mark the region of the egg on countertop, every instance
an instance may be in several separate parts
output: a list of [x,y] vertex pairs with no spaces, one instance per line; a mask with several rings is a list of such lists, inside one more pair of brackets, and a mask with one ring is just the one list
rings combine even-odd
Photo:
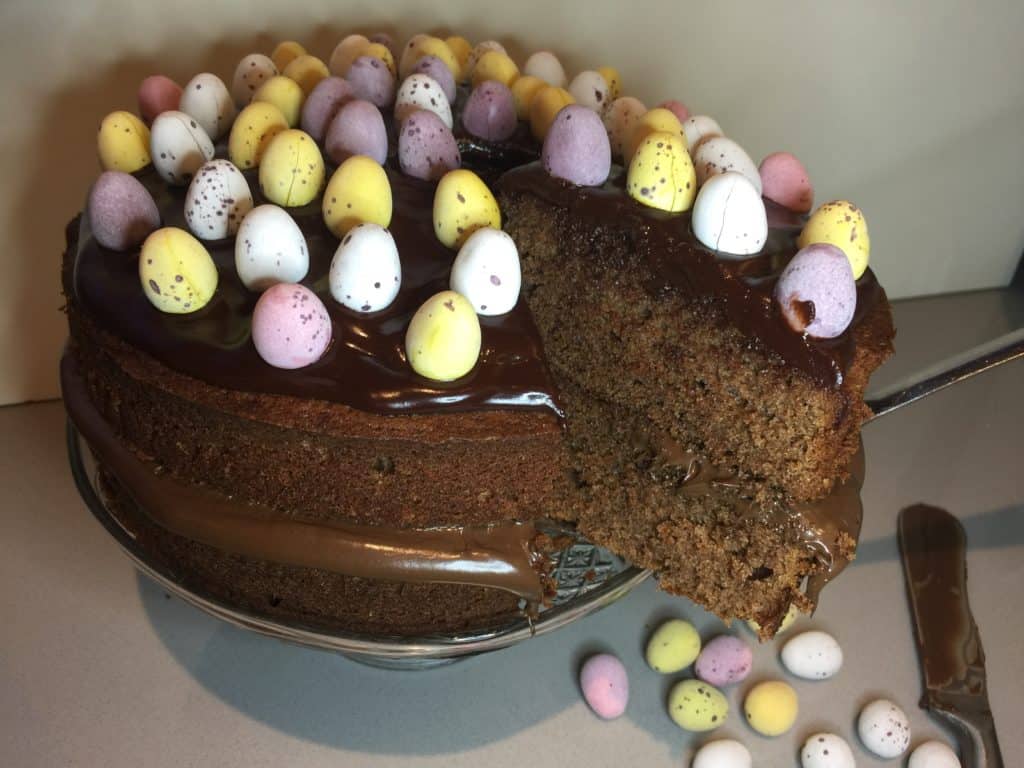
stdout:
[[342,105],[327,127],[324,142],[326,152],[333,162],[340,164],[354,155],[366,155],[382,166],[387,161],[388,143],[387,129],[381,111],[371,102],[357,98],[349,101]]
[[399,123],[419,108],[434,112],[446,125],[451,130],[453,126],[453,119],[451,107],[440,86],[433,78],[421,73],[416,73],[407,77],[401,85],[395,98],[394,111],[395,118]]
[[142,81],[139,88],[138,99],[141,115],[146,122],[151,123],[162,112],[172,110],[178,110],[182,93],[182,89],[180,85],[170,78],[162,75],[151,75]]
[[403,121],[399,134],[397,152],[400,167],[403,173],[414,178],[425,180],[439,180],[446,172],[461,167],[461,157],[457,142],[453,134],[435,113],[424,110],[420,110],[412,114]]
[[860,712],[857,722],[858,734],[864,746],[872,753],[882,758],[889,759],[902,755],[909,746],[911,738],[910,722],[904,711],[892,701],[885,699],[878,699],[867,704]]
[[512,310],[517,304],[521,287],[521,271],[518,250],[512,238],[504,231],[488,227],[479,228],[469,236],[461,248],[452,265],[450,276],[450,288],[467,298],[478,314],[486,316],[502,315]]
[[201,73],[192,78],[183,89],[178,110],[195,118],[211,140],[217,140],[229,130],[236,113],[234,102],[227,87],[221,79],[212,73]]
[[687,138],[688,147],[691,152],[695,152],[702,140],[714,136],[720,136],[724,134],[719,124],[712,118],[706,115],[697,115],[688,117],[682,124],[683,128]]
[[552,51],[542,50],[530,55],[525,62],[522,74],[539,78],[548,84],[557,88],[564,88],[567,82],[565,70],[558,58]]
[[186,222],[191,232],[202,240],[215,240],[230,237],[236,233],[244,217],[253,207],[253,199],[248,183],[239,169],[228,160],[216,159],[206,163],[197,171],[190,184],[185,198],[184,213]]
[[171,314],[185,314],[197,311],[208,303],[216,291],[219,277],[214,261],[202,243],[186,231],[175,227],[165,227],[150,234],[143,243],[139,258],[139,276],[146,297],[159,311]]
[[571,82],[568,88],[576,102],[600,114],[610,102],[610,88],[604,77],[598,71],[586,70],[577,74]]
[[381,109],[389,109],[394,105],[396,84],[395,76],[379,59],[368,56],[360,56],[350,67],[346,78],[351,85],[356,98],[368,101]]
[[508,87],[519,77],[520,73],[517,65],[507,54],[492,50],[484,53],[475,64],[471,74],[471,82],[474,88],[487,81],[496,81]]
[[511,137],[518,125],[514,98],[508,87],[498,81],[488,80],[481,83],[473,89],[464,106],[461,118],[463,127],[473,136],[489,141],[504,141]]
[[289,127],[293,128],[299,125],[301,117],[301,109],[305,98],[301,87],[293,80],[282,75],[276,75],[266,80],[262,85],[258,87],[252,98],[252,102],[268,102],[277,107],[285,118]]
[[90,189],[87,205],[87,211],[90,227],[94,237],[101,246],[115,251],[127,251],[141,244],[148,235],[160,226],[160,214],[155,202],[149,192],[141,182],[130,174],[119,171],[104,171]]
[[800,752],[801,768],[855,768],[856,764],[852,751],[848,743],[840,735],[829,733],[817,733],[807,738]]
[[537,91],[530,102],[529,121],[532,135],[538,141],[543,142],[557,114],[566,106],[574,103],[572,95],[565,89],[553,86],[545,86]]
[[181,111],[168,111],[159,115],[154,121],[151,132],[151,153],[154,165],[161,178],[170,185],[186,186],[201,166],[214,157],[214,143],[195,119]]
[[695,663],[694,672],[699,679],[719,687],[740,682],[746,678],[751,671],[753,660],[753,654],[749,645],[740,638],[732,635],[721,635],[714,638],[703,647]]
[[405,339],[406,356],[414,371],[425,378],[437,381],[453,381],[469,373],[478,361],[481,345],[481,330],[478,316],[467,299],[457,292],[449,290],[437,293],[426,301],[416,312],[410,322]]
[[269,57],[259,53],[251,53],[242,58],[236,68],[232,79],[231,94],[236,106],[241,109],[250,103],[256,90],[267,80],[279,74],[277,68]]
[[648,640],[645,653],[646,662],[653,670],[662,674],[670,674],[679,672],[697,659],[701,649],[701,639],[696,629],[690,622],[680,619],[671,619],[661,623]]
[[603,116],[603,120],[609,137],[613,157],[622,159],[627,148],[627,144],[636,125],[644,114],[648,111],[645,105],[635,97],[626,96],[615,99],[608,107]]
[[672,720],[683,729],[695,732],[704,732],[712,730],[722,725],[728,716],[729,706],[726,697],[718,690],[709,684],[698,680],[688,679],[679,682],[671,689],[668,700],[669,714]]
[[690,768],[752,768],[752,757],[750,751],[741,742],[731,739],[721,739],[709,742],[700,747],[694,756]]
[[151,131],[139,118],[127,111],[115,111],[105,116],[100,125],[97,140],[99,159],[103,169],[132,173],[149,165],[151,161]]
[[333,76],[322,79],[313,89],[302,106],[300,121],[301,128],[318,142],[324,141],[328,126],[341,107],[355,98],[353,89],[347,80]]
[[870,240],[867,224],[862,211],[850,201],[838,200],[823,204],[812,214],[798,237],[797,243],[801,248],[814,243],[830,243],[844,252],[849,260],[855,279],[859,279],[867,269],[870,253]]
[[401,283],[401,265],[397,247],[390,231],[377,224],[366,222],[355,226],[344,236],[336,251],[331,264],[329,276],[330,292],[335,301],[356,312],[365,313],[381,311],[391,305],[398,294]]
[[762,198],[750,181],[740,173],[729,171],[712,177],[700,188],[694,203],[691,224],[694,234],[703,245],[722,254],[742,256],[759,253],[766,241],[768,232],[766,211]]
[[907,764],[907,768],[961,768],[961,763],[955,752],[945,743],[935,740],[930,740],[922,743],[913,750]]
[[323,160],[315,141],[307,134],[295,128],[278,133],[266,147],[259,166],[259,182],[262,193],[269,201],[284,207],[297,207],[309,204],[315,199],[323,186],[325,171]]
[[474,231],[482,227],[501,228],[501,216],[497,201],[485,183],[474,172],[464,169],[458,169],[449,172],[442,177],[436,189],[433,204],[433,218],[435,234],[446,247],[459,248]]
[[238,167],[243,170],[253,168],[258,166],[267,147],[275,136],[288,129],[288,123],[278,108],[269,102],[253,102],[241,110],[234,123],[228,139],[228,157]]
[[549,130],[542,146],[541,161],[546,171],[551,175],[579,186],[601,186],[609,176],[611,167],[611,152],[607,134],[600,118],[595,112],[581,105],[573,104],[565,107],[558,113]]
[[[682,138],[677,134],[656,131],[647,135],[639,144],[628,166],[626,190],[630,197],[648,207],[675,213],[687,210],[693,205],[697,189],[695,172]],[[693,216],[696,222],[697,216],[696,209]],[[765,237],[767,234],[767,226],[765,222]]]
[[306,276],[309,266],[308,246],[299,226],[287,211],[273,204],[264,204],[254,208],[243,218],[236,235],[234,252],[236,272],[246,288],[252,291],[262,291],[277,283],[297,283]]
[[360,57],[370,44],[370,40],[362,34],[350,34],[343,38],[335,47],[328,61],[328,68],[331,75],[344,78],[355,60]]
[[787,641],[781,652],[781,661],[787,670],[798,677],[811,680],[821,680],[830,678],[837,674],[843,664],[843,652],[835,638],[826,632],[815,630],[800,633]]
[[765,681],[754,686],[746,695],[744,701],[744,711],[748,722],[753,729],[762,735],[771,737],[778,736],[790,730],[796,721],[798,710],[798,700],[796,692],[789,684],[781,681]]
[[364,155],[353,155],[347,159],[336,169],[328,183],[323,196],[322,209],[325,224],[336,237],[343,238],[352,228],[361,223],[368,222],[387,228],[391,221],[393,204],[390,182],[383,167],[371,158]]
[[454,104],[456,100],[456,88],[455,77],[441,59],[432,55],[425,55],[416,61],[411,73],[419,73],[427,75],[437,82],[450,104]]
[[580,669],[580,687],[585,701],[594,713],[604,720],[614,719],[622,715],[627,707],[629,698],[629,682],[625,667],[619,659],[610,654],[604,653],[589,656]]
[[762,190],[761,177],[757,167],[749,156],[738,143],[724,136],[711,136],[704,139],[693,153],[693,161],[697,174],[698,184],[702,185],[711,177],[728,171],[739,172],[748,179],[761,196]]
[[294,283],[277,283],[266,290],[257,301],[252,314],[251,329],[253,343],[260,357],[270,365],[277,368],[291,370],[305,367],[319,360],[330,344],[333,332],[331,319],[321,300],[307,287]]

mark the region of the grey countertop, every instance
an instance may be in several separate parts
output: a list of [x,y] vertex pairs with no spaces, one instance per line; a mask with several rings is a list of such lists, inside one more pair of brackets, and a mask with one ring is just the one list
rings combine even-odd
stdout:
[[[935,395],[866,426],[865,520],[857,562],[826,591],[816,617],[800,619],[798,626],[830,630],[844,647],[845,665],[837,677],[825,683],[789,679],[778,663],[778,644],[757,647],[752,677],[727,693],[733,713],[714,735],[687,735],[668,719],[663,702],[678,675],[661,677],[647,668],[641,654],[647,634],[660,619],[675,615],[695,622],[705,638],[726,630],[722,623],[685,600],[665,596],[649,581],[612,606],[561,630],[509,649],[428,671],[396,672],[366,667],[329,653],[300,648],[233,628],[173,598],[136,572],[78,498],[66,465],[63,408],[59,402],[0,408],[0,488],[4,489],[0,558],[0,764],[7,766],[571,766],[686,766],[697,744],[728,735],[746,742],[759,766],[796,766],[801,740],[818,729],[835,730],[851,742],[859,765],[903,765],[873,760],[857,742],[853,724],[860,705],[879,694],[898,701],[911,717],[914,744],[930,737],[946,738],[941,726],[916,706],[921,687],[895,536],[897,510],[920,500],[946,507],[961,518],[968,532],[970,597],[988,657],[990,696],[1007,766],[1024,763],[1024,652],[1024,362],[1016,362]],[[896,303],[898,356],[875,377],[880,385],[1024,323],[1024,300],[1018,292],[992,291]],[[599,650],[617,653],[630,673],[631,701],[624,717],[606,724],[591,714],[577,692],[576,671],[582,657]],[[757,736],[738,715],[744,691],[755,681],[774,677],[791,680],[800,695],[801,714],[793,731],[774,740]]]

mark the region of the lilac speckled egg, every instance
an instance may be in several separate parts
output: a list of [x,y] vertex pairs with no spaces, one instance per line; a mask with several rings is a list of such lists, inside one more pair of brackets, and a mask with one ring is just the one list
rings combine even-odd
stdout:
[[746,678],[752,667],[752,651],[749,645],[740,638],[730,635],[721,635],[713,639],[704,646],[695,663],[694,671],[697,677],[710,684],[719,687],[739,682]]
[[463,110],[462,121],[464,128],[472,135],[485,140],[494,141],[502,141],[508,139],[515,131],[517,124],[517,118],[514,98],[509,88],[500,82],[488,80],[481,83],[472,92],[467,100]]
[[402,124],[398,140],[398,157],[401,170],[406,175],[425,180],[439,180],[446,172],[461,167],[461,158],[457,143],[452,132],[435,113],[424,110],[420,110],[411,114]]
[[156,116],[165,111],[178,110],[183,89],[174,80],[162,75],[153,75],[144,79],[140,85],[138,95],[140,114],[147,123],[152,123]]
[[682,124],[689,118],[689,112],[686,106],[678,100],[671,99],[665,101],[658,105],[659,107],[667,109],[673,113]]
[[597,654],[587,659],[580,670],[580,684],[584,699],[594,712],[600,717],[607,720],[617,718],[625,711],[629,696],[629,685],[626,670],[621,661],[611,654]]
[[425,74],[432,78],[440,85],[443,92],[450,104],[454,104],[456,97],[456,86],[453,74],[446,64],[438,57],[430,55],[419,57],[414,66],[412,72]]
[[558,112],[544,141],[541,160],[549,174],[580,186],[597,186],[605,182],[610,172],[611,162],[611,146],[603,122],[596,112],[582,105],[570,104]]
[[154,200],[144,185],[132,175],[119,171],[106,171],[99,176],[90,191],[87,207],[90,226],[94,236],[102,247],[119,251],[129,250],[142,243],[148,235],[160,226],[160,216]]
[[263,360],[273,367],[290,370],[305,367],[319,360],[329,345],[332,337],[332,325],[330,317],[323,303],[310,289],[295,283],[279,283],[267,289],[257,301],[252,317],[252,338],[257,351]]
[[333,162],[340,164],[353,155],[366,155],[382,165],[386,162],[388,149],[387,132],[380,110],[373,103],[360,99],[354,99],[344,104],[338,111],[328,126],[324,140],[326,152]]
[[813,204],[813,189],[806,169],[794,155],[786,152],[776,152],[765,157],[758,168],[762,184],[764,197],[790,210],[800,213],[809,213]]
[[794,331],[818,338],[833,338],[841,334],[853,320],[857,297],[856,285],[849,262],[842,250],[830,244],[816,243],[801,249],[783,270],[775,287],[774,295],[785,318]]
[[396,84],[394,75],[379,58],[367,56],[360,56],[352,63],[345,76],[351,85],[356,98],[368,101],[382,109],[391,107],[394,103]]
[[333,76],[322,79],[313,89],[303,104],[300,121],[301,128],[319,143],[324,141],[327,129],[332,119],[343,105],[354,98],[353,88],[347,80]]

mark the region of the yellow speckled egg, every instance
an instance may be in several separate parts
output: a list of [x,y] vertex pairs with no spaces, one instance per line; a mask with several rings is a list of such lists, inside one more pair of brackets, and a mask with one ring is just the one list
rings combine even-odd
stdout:
[[252,102],[267,102],[276,106],[284,117],[290,127],[294,127],[300,123],[301,110],[305,97],[302,87],[295,81],[282,75],[278,75],[268,79],[257,89],[252,98]]
[[536,92],[530,103],[530,112],[529,116],[531,132],[535,139],[543,143],[549,129],[559,111],[565,106],[576,102],[568,90],[552,86],[546,86]]
[[482,227],[501,228],[501,215],[496,199],[483,181],[474,172],[464,169],[448,171],[441,179],[435,192],[433,207],[434,230],[439,240],[448,248],[460,248],[464,242],[473,232]]
[[681,138],[684,148],[688,148],[686,137],[682,125],[674,113],[667,109],[659,107],[648,110],[633,127],[627,139],[624,143],[624,161],[628,163],[639,145],[649,134],[656,132],[664,132],[676,134]]
[[744,710],[748,723],[759,733],[766,736],[777,736],[786,732],[794,725],[798,712],[798,700],[796,692],[790,685],[781,681],[767,681],[755,685],[748,693],[744,701]]
[[647,135],[639,145],[629,165],[627,177],[627,193],[634,199],[647,206],[670,212],[681,212],[689,209],[693,204],[697,189],[696,172],[680,135],[663,132],[655,132]]
[[481,330],[478,317],[469,301],[459,293],[449,290],[435,294],[422,305],[414,315],[407,330],[405,342],[407,358],[414,371],[424,377],[438,381],[451,381],[462,377],[474,367],[479,356],[481,345]]
[[197,311],[209,302],[217,288],[218,274],[214,261],[202,243],[183,229],[172,227],[165,227],[152,232],[143,243],[139,260],[139,273],[142,286],[148,300],[163,313],[185,314]]
[[702,732],[713,730],[723,724],[728,716],[729,706],[726,697],[716,688],[702,681],[690,679],[679,682],[671,689],[668,701],[669,714],[673,721],[682,728],[689,731]]
[[323,185],[325,173],[324,164],[320,151],[313,139],[303,131],[290,129],[281,132],[272,138],[264,151],[259,166],[259,183],[264,196],[270,201],[283,207],[296,207],[308,204],[316,197]]
[[304,97],[308,95],[319,82],[330,75],[326,64],[321,59],[308,54],[303,54],[292,60],[283,70],[282,75],[296,81],[302,90]]
[[455,77],[457,82],[463,82],[468,80],[470,74],[467,70],[467,65],[473,46],[465,37],[454,35],[445,39],[445,42],[454,55],[459,66],[459,70]]
[[380,164],[365,155],[353,155],[344,161],[331,176],[324,194],[322,207],[325,224],[335,236],[342,238],[354,227],[361,223],[368,222],[387,228],[391,221],[393,204],[391,186],[386,173]]
[[678,672],[694,662],[701,650],[701,641],[697,630],[690,622],[679,619],[672,619],[662,623],[651,636],[646,647],[645,659],[650,667],[656,672],[667,674]]
[[271,55],[271,59],[279,72],[283,71],[288,64],[297,57],[306,54],[306,50],[300,43],[293,41],[283,41],[277,45]]
[[621,76],[616,68],[609,66],[598,67],[597,72],[603,76],[608,86],[609,90],[609,94],[606,100],[609,104],[621,95]]
[[150,164],[150,130],[136,115],[126,111],[116,111],[107,115],[101,123],[97,140],[100,163],[104,170],[114,170],[130,173],[134,172]]
[[411,73],[417,61],[423,56],[432,55],[440,59],[449,69],[455,78],[458,74],[460,69],[458,61],[453,53],[444,40],[428,35],[415,35],[406,45],[400,58],[399,67],[400,78],[403,79]]
[[841,249],[845,254],[850,262],[855,279],[860,279],[869,264],[870,240],[866,221],[861,210],[851,202],[843,200],[824,203],[814,212],[799,235],[798,244],[800,248],[816,243],[829,243]]
[[474,87],[485,81],[492,80],[499,82],[508,87],[519,77],[519,69],[513,60],[506,54],[494,50],[485,52],[478,60],[471,74],[472,83]]
[[521,76],[515,80],[510,89],[512,93],[518,120],[528,120],[530,116],[530,107],[534,97],[541,89],[548,87],[546,82],[535,76]]
[[243,170],[258,166],[265,151],[271,140],[278,134],[288,129],[288,123],[278,108],[269,102],[253,102],[244,108],[236,118],[229,136],[228,146],[229,158],[234,165]]
[[381,43],[371,43],[363,49],[361,55],[376,58],[383,62],[393,76],[397,76],[396,65],[392,53],[386,46]]

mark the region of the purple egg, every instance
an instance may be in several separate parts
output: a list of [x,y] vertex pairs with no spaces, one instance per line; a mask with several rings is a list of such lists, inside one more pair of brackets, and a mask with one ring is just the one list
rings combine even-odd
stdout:
[[558,112],[544,141],[541,158],[545,168],[551,175],[579,186],[599,186],[608,178],[611,166],[611,150],[608,135],[600,116],[592,110],[581,105],[569,104]]
[[151,123],[161,112],[178,110],[182,91],[182,87],[168,77],[161,75],[153,75],[144,79],[140,85],[138,93],[138,99],[141,115],[146,123]]
[[368,101],[382,109],[391,107],[394,101],[396,84],[394,76],[383,62],[375,57],[361,56],[352,63],[345,77],[351,85],[356,98]]
[[457,143],[451,131],[438,115],[426,110],[418,110],[410,115],[403,121],[398,138],[398,158],[402,172],[412,177],[427,180],[438,180],[447,172],[460,167],[461,159]]
[[508,87],[501,83],[491,80],[480,83],[472,92],[467,100],[463,110],[462,121],[464,128],[472,135],[488,141],[502,141],[510,138],[517,126],[517,119],[514,99]]
[[730,635],[721,635],[713,639],[704,646],[695,662],[694,671],[698,678],[714,686],[719,687],[739,682],[747,677],[752,667],[752,651],[749,645],[740,638]]
[[278,283],[265,291],[258,300],[253,311],[251,333],[256,350],[263,360],[273,367],[290,370],[305,367],[319,360],[329,345],[332,337],[332,325],[330,317],[322,301],[307,287],[294,283]]
[[598,716],[605,720],[617,718],[625,711],[629,696],[629,685],[627,673],[621,661],[611,654],[597,654],[587,659],[580,670],[580,686],[585,701]]
[[456,98],[456,86],[453,74],[440,58],[432,55],[428,55],[418,58],[410,74],[415,73],[425,74],[434,79],[440,86],[449,103],[454,105]]
[[160,226],[160,215],[153,198],[141,182],[132,175],[118,171],[106,171],[100,175],[90,191],[87,206],[90,227],[98,243],[105,248],[120,251],[130,250],[143,242],[147,236]]
[[843,333],[853,319],[857,297],[856,284],[849,261],[841,249],[827,243],[814,243],[800,250],[783,270],[775,287],[774,295],[783,315],[794,331],[818,338],[833,338]]
[[364,100],[354,99],[341,107],[329,124],[324,141],[326,154],[338,165],[353,155],[367,155],[383,166],[387,158],[388,145],[387,132],[381,112],[374,104]]
[[327,128],[337,111],[347,102],[353,98],[353,89],[347,80],[337,77],[328,77],[321,80],[312,90],[303,105],[301,115],[301,128],[317,142],[323,142]]

